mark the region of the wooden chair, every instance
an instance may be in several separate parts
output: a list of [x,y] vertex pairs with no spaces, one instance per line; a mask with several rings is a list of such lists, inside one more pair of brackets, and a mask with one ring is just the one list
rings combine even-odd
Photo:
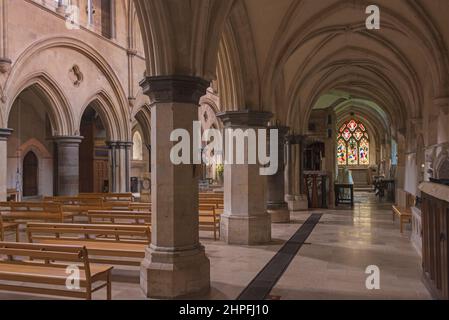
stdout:
[[405,207],[401,207],[394,205],[392,206],[392,210],[393,222],[395,221],[395,217],[398,216],[399,218],[400,225],[400,229],[401,235],[404,231],[404,225],[407,223],[411,223],[412,215],[412,213],[411,208],[415,205],[416,199],[413,195],[409,194],[407,194],[406,199],[406,205]]
[[145,256],[145,251],[151,240],[151,227],[146,225],[124,225],[102,224],[71,224],[29,223],[27,226],[27,232],[29,243],[38,243],[50,245],[57,244],[66,245],[85,246],[91,255],[96,257],[90,262],[105,264],[110,264],[132,266],[140,266],[142,260]]
[[220,236],[220,216],[216,212],[216,206],[212,205],[213,206],[200,205],[199,210],[199,229],[202,231],[212,231],[214,235],[214,241],[218,240]]
[[[63,297],[67,297],[91,300],[93,292],[106,288],[106,296],[109,301],[111,298],[111,266],[102,266],[90,264],[88,250],[82,246],[68,246],[33,244],[14,243],[0,242],[0,257],[5,255],[6,259],[0,259],[0,281],[7,281],[7,283],[0,282],[0,290],[6,291]],[[73,290],[67,289],[67,281],[68,277],[67,268],[75,265],[79,270],[80,279],[79,283],[80,289],[76,288]]]

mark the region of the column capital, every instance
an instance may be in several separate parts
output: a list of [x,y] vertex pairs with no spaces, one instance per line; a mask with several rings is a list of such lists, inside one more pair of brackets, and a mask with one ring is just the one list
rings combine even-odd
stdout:
[[53,139],[57,144],[81,144],[82,140],[83,142],[84,137],[80,136],[54,136]]
[[13,131],[13,129],[6,129],[0,128],[0,141],[6,141],[12,133]]
[[147,77],[140,82],[144,94],[148,95],[153,103],[186,103],[199,105],[200,98],[206,94],[207,89],[210,85],[210,82],[198,77],[174,75],[172,76],[163,76]]
[[133,146],[133,142],[127,141],[108,141],[107,140],[106,145],[110,148],[124,149],[129,148]]
[[6,73],[10,71],[12,63],[11,59],[4,57],[0,57],[0,73]]
[[242,111],[237,111],[221,112],[216,115],[224,124],[225,128],[240,127],[267,127],[269,121],[273,115],[271,112],[266,112],[247,110]]

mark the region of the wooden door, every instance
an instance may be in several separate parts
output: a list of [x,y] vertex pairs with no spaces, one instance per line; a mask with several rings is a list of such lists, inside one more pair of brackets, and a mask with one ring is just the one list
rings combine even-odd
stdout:
[[38,196],[38,160],[34,152],[30,151],[26,155],[23,162],[23,197]]

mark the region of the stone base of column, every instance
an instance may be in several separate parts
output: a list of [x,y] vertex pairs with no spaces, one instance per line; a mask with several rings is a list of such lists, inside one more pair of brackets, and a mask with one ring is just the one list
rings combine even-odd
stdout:
[[253,216],[245,216],[227,215],[225,214],[221,216],[221,222],[220,229],[221,239],[228,244],[235,245],[257,245],[269,243],[271,240],[271,218],[269,214]]
[[172,251],[151,247],[147,249],[146,256],[141,265],[140,285],[142,289],[148,298],[161,299],[166,299],[187,298],[194,295],[198,295],[207,294],[210,289],[210,263],[205,253],[205,249],[202,246],[196,249],[183,251]]
[[306,195],[302,195],[296,196],[288,195],[286,198],[287,204],[288,202],[288,207],[289,211],[306,211],[309,209],[308,206],[308,202],[307,197]]
[[287,207],[284,208],[268,209],[268,213],[270,214],[272,223],[289,223],[291,220],[290,216],[290,212]]

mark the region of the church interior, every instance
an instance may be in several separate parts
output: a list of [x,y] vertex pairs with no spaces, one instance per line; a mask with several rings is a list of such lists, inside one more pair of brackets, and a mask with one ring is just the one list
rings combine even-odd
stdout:
[[[104,300],[190,299],[199,300],[422,300],[449,300],[449,19],[448,0],[378,0],[375,5],[363,0],[0,0],[0,300],[69,299]],[[200,123],[201,136],[212,130],[268,130],[276,133],[274,140],[256,135],[239,146],[246,151],[276,143],[277,169],[273,175],[261,175],[261,162],[228,163],[217,150],[206,152],[199,163],[172,163],[173,131],[182,130],[194,141],[196,121]],[[200,152],[209,149],[203,140]]]

